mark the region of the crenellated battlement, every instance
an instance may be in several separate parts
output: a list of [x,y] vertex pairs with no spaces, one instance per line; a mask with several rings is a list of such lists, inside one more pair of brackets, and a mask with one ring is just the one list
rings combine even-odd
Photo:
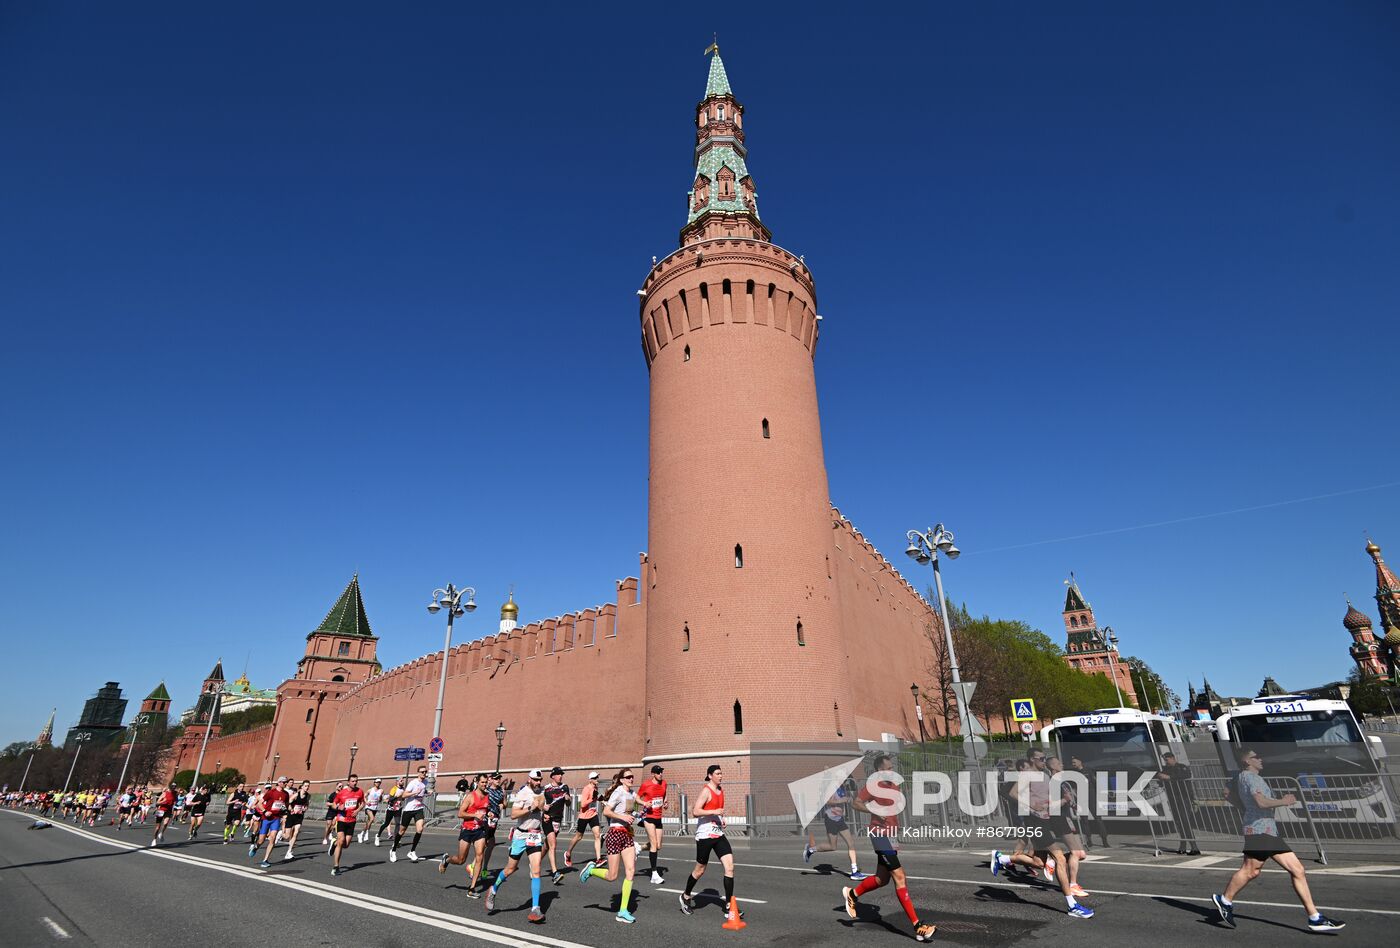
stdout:
[[834,504],[830,507],[833,517],[833,529],[838,535],[836,546],[841,549],[860,549],[869,560],[876,564],[875,572],[887,571],[896,584],[913,597],[927,610],[936,613],[934,608],[914,585],[897,570],[893,565],[854,525]]

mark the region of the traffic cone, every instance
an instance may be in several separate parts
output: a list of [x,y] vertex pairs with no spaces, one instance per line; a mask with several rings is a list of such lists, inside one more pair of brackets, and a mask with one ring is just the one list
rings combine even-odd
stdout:
[[722,929],[736,931],[746,928],[746,924],[740,917],[740,913],[737,904],[737,899],[731,898],[728,912],[726,915],[726,921],[721,925]]

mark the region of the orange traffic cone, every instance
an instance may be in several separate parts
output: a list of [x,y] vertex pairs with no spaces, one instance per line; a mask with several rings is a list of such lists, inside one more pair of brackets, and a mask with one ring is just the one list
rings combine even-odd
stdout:
[[726,915],[726,920],[721,927],[726,930],[732,930],[736,931],[746,928],[746,923],[741,919],[736,899],[731,898],[730,902],[729,909]]

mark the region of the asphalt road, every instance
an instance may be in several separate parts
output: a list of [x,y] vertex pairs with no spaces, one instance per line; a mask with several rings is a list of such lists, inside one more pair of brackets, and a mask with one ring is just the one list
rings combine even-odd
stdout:
[[[29,831],[32,816],[0,812],[0,905],[4,945],[132,945],[270,941],[283,945],[460,946],[463,940],[522,946],[687,945],[730,939],[755,945],[873,946],[903,944],[912,934],[890,887],[869,895],[858,921],[849,920],[839,904],[844,878],[816,858],[804,867],[797,843],[761,843],[737,848],[737,888],[749,925],[743,932],[722,931],[717,864],[696,889],[716,895],[691,917],[680,915],[675,901],[694,851],[689,840],[667,838],[661,865],[672,878],[655,887],[639,871],[635,926],[615,923],[619,884],[596,879],[581,887],[572,872],[559,888],[544,880],[545,925],[528,924],[529,882],[524,872],[507,882],[490,917],[481,901],[467,899],[461,867],[440,876],[433,861],[388,863],[388,847],[355,846],[344,856],[345,874],[333,879],[315,825],[298,858],[261,871],[247,856],[247,844],[221,845],[217,836],[186,843],[184,828],[171,828],[168,845],[152,851],[147,830],[79,829],[67,824]],[[904,850],[912,897],[925,918],[937,922],[939,943],[986,946],[1049,939],[1078,946],[1120,946],[1148,939],[1155,945],[1284,945],[1312,940],[1284,875],[1266,872],[1237,904],[1238,930],[1217,924],[1208,895],[1224,885],[1233,863],[1204,861],[1104,850],[1080,874],[1098,916],[1088,922],[1069,919],[1058,891],[991,878],[983,850]],[[1400,867],[1310,867],[1315,898],[1349,925],[1335,937],[1363,945],[1391,944],[1400,913],[1393,903]],[[429,833],[419,854],[437,854],[453,838],[445,833]]]

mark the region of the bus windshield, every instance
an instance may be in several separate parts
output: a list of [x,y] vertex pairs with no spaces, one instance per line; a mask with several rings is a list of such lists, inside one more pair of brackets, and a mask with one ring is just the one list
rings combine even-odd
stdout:
[[1296,776],[1307,773],[1350,774],[1375,771],[1368,749],[1351,715],[1344,711],[1318,710],[1297,713],[1244,715],[1230,718],[1230,736],[1237,745],[1256,747],[1264,761],[1264,776]]
[[1055,732],[1061,745],[1061,755],[1067,762],[1070,757],[1079,757],[1091,770],[1156,770],[1157,763],[1148,728],[1143,722],[1111,723],[1057,726]]

